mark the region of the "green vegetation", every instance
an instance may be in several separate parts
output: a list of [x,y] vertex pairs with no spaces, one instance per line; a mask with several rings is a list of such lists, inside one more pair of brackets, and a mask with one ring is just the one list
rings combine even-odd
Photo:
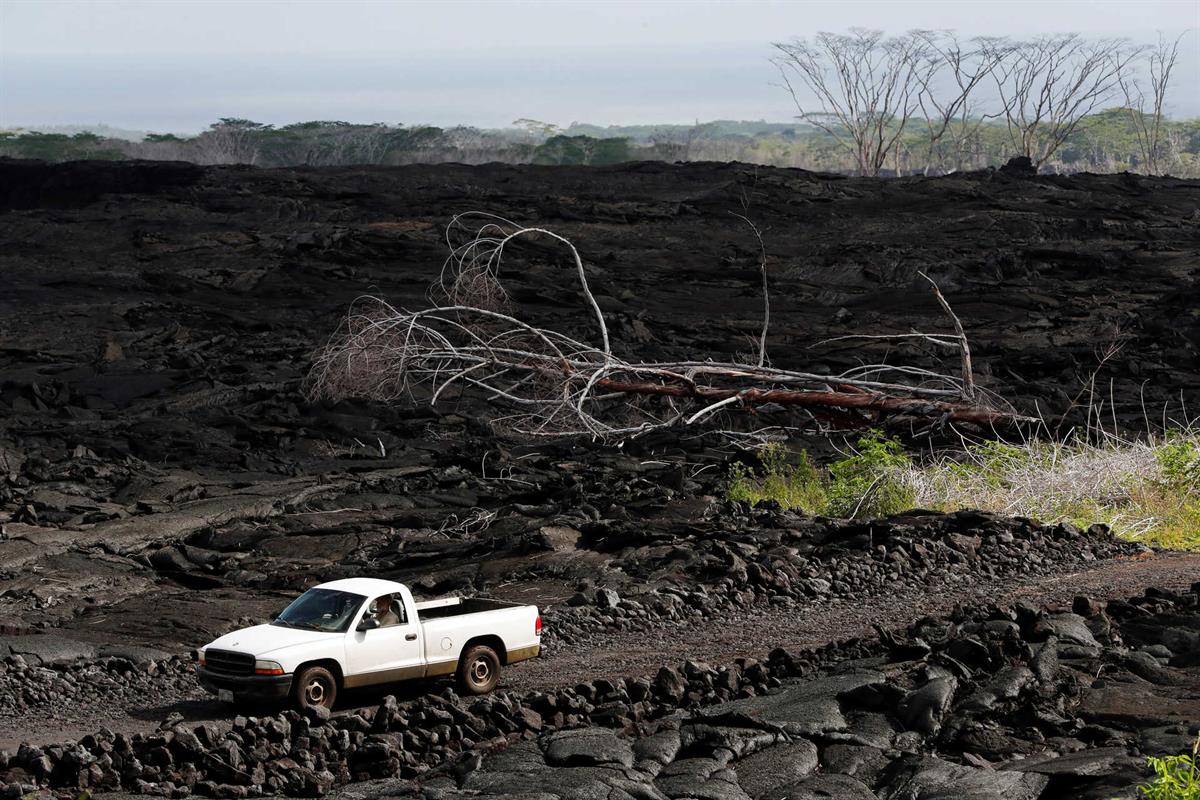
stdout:
[[1152,782],[1139,788],[1139,795],[1147,800],[1200,800],[1200,737],[1198,737],[1190,754],[1161,757],[1148,757],[1148,765],[1155,771],[1155,777]]
[[779,444],[760,449],[758,472],[737,464],[731,471],[727,497],[752,503],[770,499],[787,508],[809,513],[852,518],[896,513],[915,506],[946,511],[973,508],[1053,522],[1068,521],[1083,528],[1096,522],[1108,524],[1118,536],[1174,549],[1200,549],[1200,432],[1185,429],[1162,437],[1128,441],[1104,434],[1097,442],[1078,435],[1059,441],[1034,440],[1021,444],[988,441],[916,461],[907,456],[899,444],[872,432],[858,441],[853,451],[832,462],[825,472],[813,466],[805,452],[791,457]]
[[598,139],[587,136],[556,135],[548,139],[534,151],[534,163],[543,164],[605,165],[631,161],[631,154],[628,138],[619,137]]
[[899,444],[873,431],[859,439],[855,448],[831,464],[826,475],[814,467],[805,451],[792,455],[781,445],[769,444],[759,450],[760,470],[754,471],[742,463],[733,465],[727,493],[729,499],[757,504],[771,499],[784,508],[812,514],[853,518],[874,517],[897,513],[912,507],[913,493],[901,480],[911,463]]
[[0,131],[0,154],[24,158],[33,158],[51,161],[61,161],[91,159],[119,160],[127,157],[117,140],[104,139],[94,133],[82,132],[74,134],[28,132],[19,134],[9,131]]
[[[475,163],[609,164],[635,160],[731,161],[849,173],[856,168],[845,148],[830,134],[806,123],[729,122],[723,121],[691,125],[606,127],[576,124],[565,129],[532,120],[520,120],[518,127],[493,130],[475,128],[360,124],[334,120],[307,121],[278,127],[245,119],[223,118],[198,135],[147,134],[140,142],[87,132],[73,134],[20,131],[0,132],[0,155],[58,161],[88,158],[128,158],[177,159],[205,163],[249,163],[264,166],[427,163],[451,161]],[[884,174],[915,174],[1003,165],[1013,153],[1007,127],[999,120],[956,122],[962,129],[931,146],[923,120],[909,120]],[[1137,133],[1139,112],[1118,107],[1087,116],[1047,166],[1057,172],[1143,170]],[[1200,177],[1200,120],[1165,120],[1161,163],[1169,173],[1183,177]]]
[[728,499],[756,505],[767,500],[778,502],[784,509],[792,509],[811,514],[823,514],[828,504],[826,481],[812,464],[806,452],[796,454],[796,463],[789,463],[789,451],[781,445],[774,443],[763,446],[757,454],[761,469],[757,471],[740,462],[733,464],[727,494]]
[[873,517],[897,513],[912,508],[915,499],[911,488],[904,483],[903,476],[913,465],[898,442],[884,438],[880,433],[873,431],[858,440],[856,447],[851,453],[833,462],[830,466],[829,501],[827,514],[846,518]]

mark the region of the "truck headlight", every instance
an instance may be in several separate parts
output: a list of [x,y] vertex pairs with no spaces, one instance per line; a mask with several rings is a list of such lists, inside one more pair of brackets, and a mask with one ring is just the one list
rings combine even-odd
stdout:
[[255,674],[260,675],[284,675],[284,670],[278,662],[263,660],[255,660]]
[[201,666],[203,666],[206,664],[205,655],[205,649],[200,647],[196,652],[197,663]]

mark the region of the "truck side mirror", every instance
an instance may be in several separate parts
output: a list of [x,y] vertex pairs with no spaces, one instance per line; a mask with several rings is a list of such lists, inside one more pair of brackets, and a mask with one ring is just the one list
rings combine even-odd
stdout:
[[357,631],[365,631],[379,628],[380,626],[378,619],[373,616],[364,616],[357,626]]

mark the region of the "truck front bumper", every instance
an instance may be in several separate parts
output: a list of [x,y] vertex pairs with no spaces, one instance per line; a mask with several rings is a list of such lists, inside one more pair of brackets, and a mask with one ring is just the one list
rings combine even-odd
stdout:
[[237,697],[260,700],[282,701],[289,696],[293,678],[291,674],[276,676],[247,675],[235,676],[213,672],[198,664],[195,669],[198,680],[202,687],[211,693],[218,694],[222,690],[232,691]]

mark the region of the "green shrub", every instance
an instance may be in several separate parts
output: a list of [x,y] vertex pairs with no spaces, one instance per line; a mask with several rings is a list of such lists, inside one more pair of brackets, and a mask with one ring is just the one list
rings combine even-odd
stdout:
[[1200,443],[1194,438],[1176,437],[1167,440],[1156,449],[1155,456],[1162,472],[1163,481],[1167,486],[1186,492],[1200,491]]
[[830,465],[828,474],[824,474],[813,465],[806,451],[793,454],[779,444],[769,444],[758,450],[759,470],[754,470],[741,463],[732,465],[726,497],[755,505],[771,499],[785,509],[800,511],[804,513],[855,518],[879,516],[902,512],[912,506],[913,494],[901,478],[911,462],[898,443],[885,438],[877,432],[871,432],[859,439],[853,452]]
[[878,431],[871,431],[859,439],[853,452],[830,465],[827,514],[831,516],[854,518],[882,516],[901,512],[913,507],[915,493],[903,482],[903,475],[912,465],[911,459],[906,455],[898,442],[885,438]]
[[1153,782],[1138,788],[1140,796],[1149,800],[1200,800],[1200,760],[1197,756],[1200,751],[1200,737],[1198,737],[1190,755],[1186,754],[1162,757],[1148,757],[1148,765],[1156,772]]

